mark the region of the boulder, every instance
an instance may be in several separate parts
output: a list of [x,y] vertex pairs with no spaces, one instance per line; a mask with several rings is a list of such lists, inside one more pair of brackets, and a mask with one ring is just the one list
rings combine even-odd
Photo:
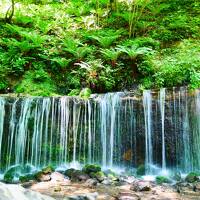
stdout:
[[19,177],[20,175],[21,170],[22,172],[22,166],[20,165],[16,165],[14,166],[13,166],[6,171],[3,178],[3,181],[7,183],[12,183],[16,182],[15,177]]
[[98,165],[92,164],[88,164],[84,166],[83,171],[87,174],[100,172],[101,171],[101,167]]
[[86,186],[90,188],[94,188],[93,187],[97,186],[98,182],[96,179],[89,179],[85,182],[85,186]]
[[32,174],[27,174],[23,176],[21,176],[19,177],[19,181],[22,183],[28,182],[32,180],[35,180],[35,176]]
[[105,180],[101,182],[102,184],[107,185],[112,185],[113,183],[113,181],[107,178]]
[[55,170],[52,166],[48,166],[44,168],[43,167],[42,172],[44,174],[49,174],[55,171]]
[[151,186],[149,182],[148,182],[138,181],[140,182],[135,182],[131,187],[130,189],[136,192],[150,191],[151,190]]
[[101,171],[95,173],[94,172],[90,173],[90,177],[93,178],[95,178],[100,182],[104,181],[106,177],[104,173]]
[[45,174],[41,171],[39,172],[37,172],[34,176],[37,181],[42,182],[50,181],[51,179],[51,178],[50,174]]
[[18,185],[12,185],[0,183],[0,200],[55,200],[54,198],[46,196],[36,192],[29,190],[26,189]]
[[85,181],[89,179],[90,178],[89,175],[84,172],[85,171],[77,170],[72,168],[67,170],[63,173],[73,181]]
[[63,180],[65,179],[64,175],[58,172],[53,172],[50,176],[52,181],[59,182],[65,181]]
[[190,173],[186,176],[185,181],[189,183],[193,183],[197,181],[199,181],[199,174],[195,172],[192,172]]

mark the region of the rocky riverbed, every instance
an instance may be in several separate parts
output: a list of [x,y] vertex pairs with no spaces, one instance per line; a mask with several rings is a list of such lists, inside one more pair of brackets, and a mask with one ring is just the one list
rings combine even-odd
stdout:
[[[61,172],[55,171],[49,167],[45,168],[41,171],[37,172],[34,176],[26,176],[20,177],[21,183],[13,185],[0,183],[0,190],[1,194],[0,200],[67,200],[196,200],[200,199],[200,183],[198,174],[191,173],[184,178],[178,175],[173,179],[177,179],[176,181],[162,176],[156,178],[154,181],[146,180],[140,177],[121,175],[116,175],[111,171],[103,172],[100,167],[91,165],[89,165],[81,170],[70,169]],[[13,196],[13,190],[16,195]]]

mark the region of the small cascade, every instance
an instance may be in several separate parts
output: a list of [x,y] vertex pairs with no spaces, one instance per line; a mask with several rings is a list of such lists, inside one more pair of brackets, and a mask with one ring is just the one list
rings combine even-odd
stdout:
[[160,106],[161,120],[162,136],[162,170],[165,171],[166,171],[166,152],[165,147],[166,149],[165,144],[165,88],[162,88],[160,91],[159,95],[160,101]]
[[143,104],[144,110],[145,128],[145,159],[146,173],[148,174],[152,174],[153,158],[152,140],[153,139],[152,136],[152,98],[151,91],[149,90],[147,90],[143,92]]
[[94,163],[99,164],[104,168],[122,168],[126,170],[132,170],[144,164],[147,172],[145,173],[151,175],[157,173],[159,168],[162,172],[169,170],[180,171],[184,173],[200,169],[200,89],[190,93],[186,87],[181,88],[163,89],[157,92],[148,90],[143,92],[143,96],[136,95],[132,92],[123,93],[123,92],[96,95],[89,99],[85,100],[73,97],[20,97],[16,98],[10,97],[0,97],[0,171],[3,172],[14,165],[23,165],[30,164],[35,167],[40,168],[50,164],[59,167],[80,167],[81,164]]
[[5,108],[5,102],[4,98],[1,98],[0,96],[0,164],[1,162],[1,158],[2,154],[1,151],[3,143],[3,139],[2,141],[3,138],[4,124]]

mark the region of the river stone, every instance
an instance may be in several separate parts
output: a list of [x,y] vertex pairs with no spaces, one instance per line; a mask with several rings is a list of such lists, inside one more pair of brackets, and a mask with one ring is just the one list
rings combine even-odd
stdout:
[[89,179],[85,182],[85,186],[86,186],[90,188],[94,188],[93,187],[97,186],[98,182],[96,179]]
[[133,184],[130,189],[136,192],[149,191],[151,190],[151,186],[149,182],[144,182],[140,181],[142,182],[137,182],[133,183]]
[[36,192],[29,190],[26,189],[18,185],[13,185],[0,183],[0,200],[55,200],[54,198],[46,196]]
[[50,176],[52,181],[60,182],[64,181],[65,178],[64,175],[58,172],[53,172]]
[[113,181],[107,178],[107,180],[106,178],[103,182],[102,180],[102,184],[107,185],[112,185],[113,183]]
[[135,194],[134,194],[127,192],[121,192],[117,198],[119,200],[138,200],[141,198],[139,197]]
[[98,194],[96,191],[95,193],[81,194],[74,196],[76,195],[72,196],[66,197],[62,200],[96,200],[98,196]]

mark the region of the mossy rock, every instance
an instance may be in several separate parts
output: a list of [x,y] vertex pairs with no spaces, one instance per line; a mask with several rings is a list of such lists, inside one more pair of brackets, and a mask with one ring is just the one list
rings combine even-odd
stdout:
[[167,183],[171,183],[171,181],[168,177],[164,176],[157,176],[156,179],[156,183],[159,184]]
[[54,172],[55,170],[53,166],[48,166],[44,168],[43,167],[42,172],[44,174],[48,174]]
[[101,171],[101,167],[99,165],[91,164],[87,164],[89,165],[85,165],[83,169],[83,171],[87,174],[100,172]]
[[4,176],[3,181],[6,183],[14,183],[14,179],[15,175],[11,173],[6,172],[6,174]]
[[191,172],[186,176],[185,180],[186,182],[193,183],[197,181],[199,181],[199,179],[200,173],[195,172]]
[[17,165],[15,166],[14,166],[10,168],[5,172],[4,176],[3,181],[7,183],[14,183],[14,179],[15,177],[19,177],[19,175],[22,170],[22,166],[21,165]]
[[34,180],[35,178],[38,182],[39,181],[43,174],[43,172],[41,171],[38,172],[34,174]]
[[136,173],[138,176],[142,176],[145,175],[145,165],[140,165],[137,169]]
[[19,180],[22,184],[23,183],[27,182],[31,180],[35,180],[35,178],[34,174],[26,174],[28,175],[21,176],[20,175]]
[[108,178],[113,181],[117,181],[118,179],[118,178],[115,174],[111,173],[113,174],[108,174]]
[[64,172],[64,176],[65,175],[71,179],[73,181],[81,181],[85,176],[86,179],[90,177],[83,171],[79,170],[77,170],[72,168],[67,170]]
[[98,181],[102,182],[106,177],[104,173],[105,172],[100,171],[95,173],[94,172],[90,173],[90,177],[92,178],[96,178]]
[[72,178],[76,170],[73,168],[69,168],[71,169],[67,169],[64,173],[64,175],[70,178]]

